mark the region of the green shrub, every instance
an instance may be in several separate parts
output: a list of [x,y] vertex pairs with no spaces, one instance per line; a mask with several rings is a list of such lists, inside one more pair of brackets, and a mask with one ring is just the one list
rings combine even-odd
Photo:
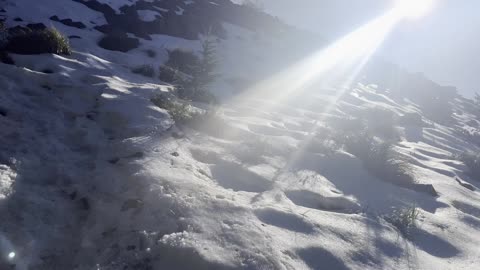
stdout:
[[415,228],[417,219],[418,219],[420,213],[418,208],[414,206],[400,209],[396,209],[389,215],[385,217],[385,220],[395,226],[400,233],[407,238],[411,237],[411,233],[413,228]]
[[206,90],[200,89],[195,90],[197,91],[191,91],[192,88],[189,87],[189,84],[184,84],[177,87],[177,92],[179,97],[183,99],[210,104],[218,104],[218,102],[217,98],[213,94]]
[[166,67],[161,67],[160,76],[162,81],[171,82],[176,85],[177,93],[180,98],[188,100],[212,104],[216,104],[218,102],[214,95],[207,89],[208,85],[214,81],[216,76],[213,72],[217,63],[215,55],[216,54],[216,50],[214,42],[210,38],[206,38],[202,44],[201,57],[196,56],[193,52],[178,50],[169,51],[169,59],[165,64]]
[[192,51],[182,50],[178,49],[168,51],[168,61],[164,65],[173,69],[178,70],[184,73],[191,75],[194,73],[195,67],[199,64],[200,60],[198,56]]
[[133,73],[143,75],[143,76],[152,78],[155,76],[155,72],[154,68],[150,65],[143,65],[136,67],[132,69],[132,71]]
[[399,117],[398,121],[400,125],[407,126],[412,126],[421,127],[425,126],[425,123],[423,119],[422,115],[416,112],[411,112],[413,113],[406,113],[403,115]]
[[68,38],[54,28],[49,28],[41,30],[33,30],[29,28],[22,28],[9,35],[7,43],[5,47],[7,51],[19,54],[36,54],[49,53],[69,55],[72,53]]
[[159,79],[164,82],[172,84],[176,84],[180,82],[182,77],[186,76],[186,75],[177,69],[164,65],[163,65],[159,67]]
[[388,142],[382,141],[365,133],[360,132],[356,134],[345,137],[339,136],[340,144],[343,144],[345,150],[354,155],[361,160],[365,168],[374,176],[381,180],[395,184],[399,186],[408,187],[415,183],[414,177],[412,175],[412,169],[410,164],[399,154],[393,150],[393,145]]
[[161,108],[167,110],[170,115],[174,121],[178,124],[183,124],[189,122],[192,118],[192,113],[189,109],[187,105],[176,100],[176,98],[172,96],[162,95],[158,95],[151,99],[152,103]]
[[395,127],[395,116],[392,111],[381,108],[374,107],[360,111],[359,113],[360,117],[333,118],[329,120],[329,126],[337,132],[336,136],[343,138],[356,135],[361,133],[371,137],[379,137],[386,141],[397,141],[399,138],[399,133]]

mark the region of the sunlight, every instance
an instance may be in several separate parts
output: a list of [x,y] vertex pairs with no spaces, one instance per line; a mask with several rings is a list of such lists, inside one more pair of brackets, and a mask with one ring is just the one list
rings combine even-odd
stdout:
[[[394,7],[383,15],[373,20],[333,43],[329,46],[316,52],[308,58],[301,61],[287,69],[258,84],[244,92],[229,103],[232,104],[237,103],[241,100],[253,98],[263,99],[267,98],[272,104],[290,98],[293,92],[297,96],[303,91],[320,81],[327,81],[331,78],[345,76],[345,83],[342,85],[347,85],[351,82],[371,56],[378,48],[393,29],[400,21],[406,18],[417,18],[425,15],[433,6],[435,0],[397,0]],[[340,71],[349,69],[358,70],[353,74],[345,74]],[[338,93],[339,96],[343,93]]]
[[395,9],[398,14],[400,17],[411,18],[418,18],[423,16],[429,12],[432,8],[434,3],[434,0],[397,0]]
[[[393,10],[368,23],[335,42],[331,45],[317,52],[287,69],[259,83],[246,91],[241,95],[230,101],[229,104],[238,105],[243,101],[247,103],[249,99],[265,99],[270,101],[272,105],[287,99],[291,98],[293,93],[297,97],[317,83],[329,81],[332,78],[342,78],[345,80],[340,84],[344,85],[348,82],[352,81],[370,57],[378,48],[400,19],[395,10]],[[357,70],[352,73],[345,72],[347,70]],[[342,92],[346,89],[338,90]],[[339,97],[342,93],[338,93]]]
[[[412,5],[414,1],[406,0],[399,5],[347,35],[283,71],[257,84],[229,102],[227,106],[249,108],[255,99],[261,102],[256,104],[255,109],[245,111],[246,117],[255,117],[258,112],[273,111],[283,106],[281,105],[299,101],[304,108],[315,107],[317,100],[323,89],[335,89],[335,94],[322,109],[323,115],[327,115],[341,98],[351,90],[360,73],[366,64],[398,23],[405,18],[419,17],[428,11],[430,1],[416,1],[416,5]],[[292,153],[283,168],[278,172],[279,176],[300,158],[315,135],[319,126],[315,123],[307,131],[308,135],[300,144],[298,150]],[[316,121],[321,122],[322,118]]]
[[[227,106],[249,108],[255,99],[261,102],[256,104],[255,110],[247,110],[245,116],[254,117],[260,111],[272,111],[282,106],[281,104],[288,104],[299,100],[304,108],[316,107],[317,95],[321,95],[322,89],[335,89],[335,94],[328,104],[322,108],[323,115],[327,115],[341,98],[351,90],[358,76],[371,57],[377,50],[397,24],[405,18],[413,18],[423,16],[429,9],[433,1],[429,0],[418,1],[410,0],[399,0],[396,6],[387,12],[333,43],[283,71],[257,84],[229,102]],[[291,154],[284,168],[279,171],[279,176],[283,170],[287,170],[305,151],[318,129],[317,124],[313,124],[308,132],[309,135],[301,143],[298,150]]]

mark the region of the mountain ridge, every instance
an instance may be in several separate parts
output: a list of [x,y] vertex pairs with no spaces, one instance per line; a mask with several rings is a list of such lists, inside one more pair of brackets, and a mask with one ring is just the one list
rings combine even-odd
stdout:
[[[303,89],[288,89],[296,83],[287,73],[298,60],[325,46],[325,41],[304,33],[295,34],[295,29],[262,12],[225,1],[126,1],[90,0],[56,1],[2,0],[0,4],[6,27],[54,27],[69,38],[73,53],[69,56],[52,54],[24,55],[9,53],[15,65],[0,64],[0,211],[5,221],[0,224],[0,266],[9,269],[435,269],[468,269],[480,263],[478,249],[480,218],[479,183],[460,156],[467,151],[479,151],[478,136],[480,111],[474,101],[463,98],[452,88],[441,86],[417,74],[411,74],[375,58],[353,83],[344,87],[328,73]],[[176,83],[161,82],[159,66],[166,64],[173,50],[191,51],[199,56],[207,33],[215,38],[218,61],[216,79],[208,88],[221,100],[218,106],[180,99],[175,92]],[[139,41],[128,50],[106,49],[99,45],[100,40],[112,36],[118,41],[133,39]],[[154,76],[148,77],[131,71],[146,64],[152,66]],[[193,113],[193,123],[180,124],[174,116],[179,113]],[[152,100],[165,98],[174,102],[165,108],[157,107]],[[284,84],[273,84],[278,76]]]

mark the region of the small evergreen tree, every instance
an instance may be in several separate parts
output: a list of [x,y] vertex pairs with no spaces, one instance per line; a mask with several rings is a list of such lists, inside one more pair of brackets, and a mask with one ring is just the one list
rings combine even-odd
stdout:
[[197,91],[206,91],[206,86],[214,81],[216,76],[214,73],[214,70],[217,64],[216,53],[216,47],[214,41],[210,38],[206,38],[202,44],[201,59],[196,71],[194,75],[194,85]]
[[3,49],[3,48],[6,44],[8,38],[8,34],[3,21],[0,21],[0,48]]
[[264,7],[262,3],[258,0],[244,0],[242,4],[242,5],[257,11],[263,11],[264,9]]
[[474,101],[476,105],[480,106],[480,94],[477,92],[476,92],[474,97]]
[[215,40],[214,42],[210,36],[204,39],[202,46],[201,55],[200,60],[192,65],[192,74],[187,78],[180,79],[179,92],[180,97],[202,102],[212,103],[216,101],[213,95],[207,89],[208,85],[214,81],[217,75],[214,72],[217,62]]

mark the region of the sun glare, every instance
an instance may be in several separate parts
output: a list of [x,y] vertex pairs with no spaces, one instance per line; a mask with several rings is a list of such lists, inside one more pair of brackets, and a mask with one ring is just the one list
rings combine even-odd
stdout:
[[[432,7],[435,0],[396,0],[395,6],[383,14],[334,42],[284,70],[247,89],[227,103],[233,107],[246,108],[254,100],[269,100],[261,104],[261,110],[250,110],[245,112],[245,116],[253,116],[260,111],[269,111],[283,103],[289,102],[304,97],[301,101],[303,106],[315,106],[316,97],[322,89],[335,89],[335,95],[329,100],[330,104],[323,107],[323,115],[327,115],[341,97],[350,91],[361,71],[372,56],[377,50],[397,24],[406,19],[418,18],[427,14]],[[317,126],[313,125],[309,136],[302,142],[298,150],[291,155],[285,168],[293,164],[309,144],[315,133]]]
[[399,16],[406,18],[417,18],[421,17],[425,15],[432,9],[434,2],[434,0],[397,0],[395,9]]
[[433,6],[435,0],[396,0],[394,7],[382,15],[374,19],[334,42],[329,46],[325,47],[277,74],[251,87],[227,103],[237,105],[248,103],[252,99],[263,99],[267,97],[270,102],[270,107],[283,101],[290,100],[292,96],[300,96],[311,89],[315,89],[320,83],[328,89],[331,81],[337,85],[338,81],[331,78],[338,78],[343,81],[342,86],[336,85],[338,97],[342,96],[350,87],[364,66],[396,25],[406,18],[411,19],[426,15]]

